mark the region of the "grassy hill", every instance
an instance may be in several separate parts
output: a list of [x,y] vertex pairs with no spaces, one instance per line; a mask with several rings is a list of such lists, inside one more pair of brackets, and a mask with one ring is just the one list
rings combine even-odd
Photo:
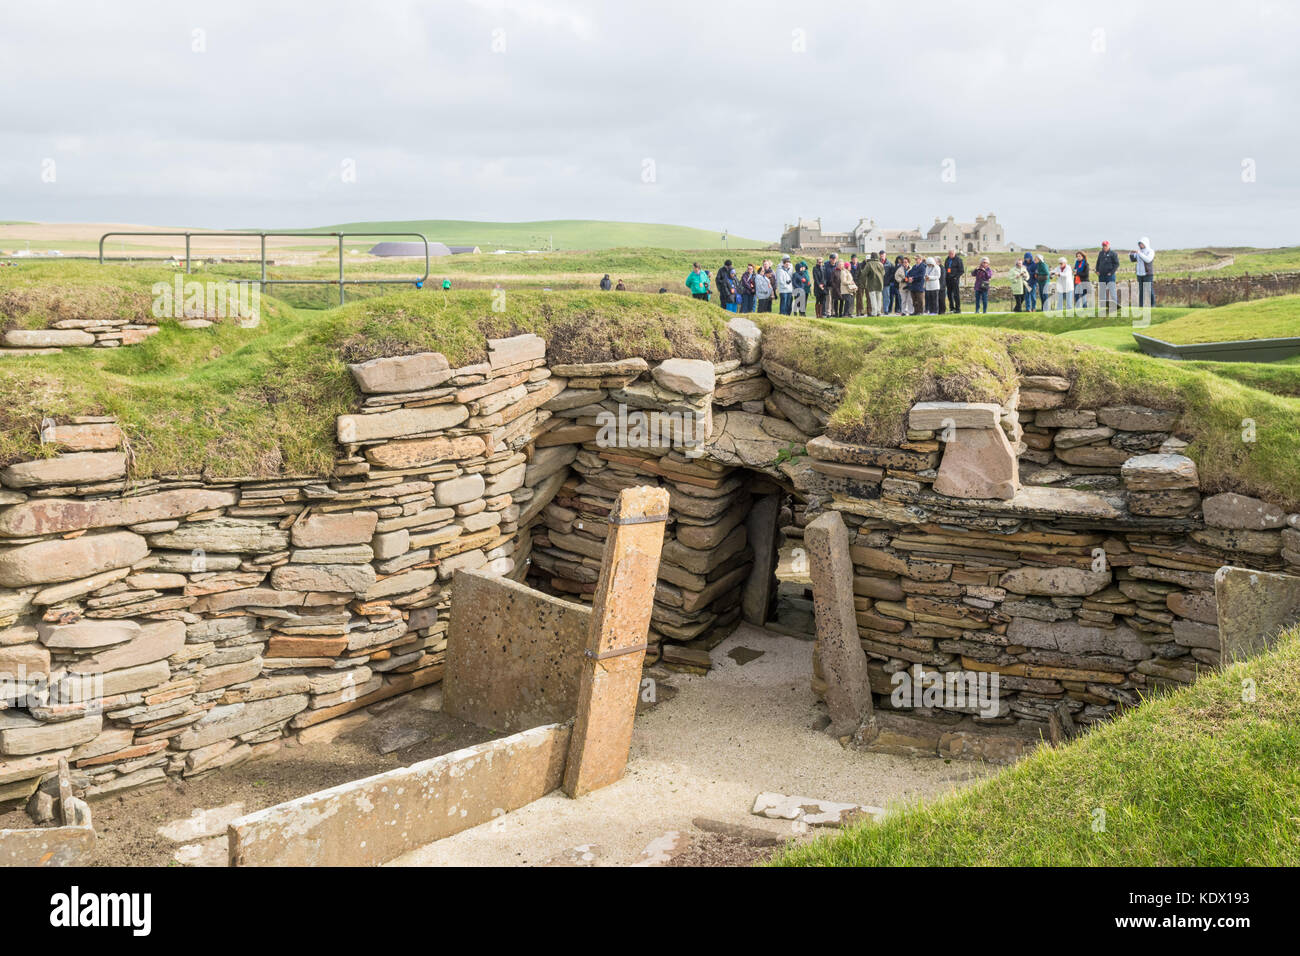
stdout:
[[1211,309],[1191,312],[1161,326],[1157,333],[1149,333],[1162,340],[1181,345],[1251,339],[1296,337],[1300,335],[1300,296],[1291,295],[1254,301],[1235,303]]
[[[1193,866],[1300,866],[1300,649],[1300,627],[1281,637],[1273,651],[1202,677],[1192,685],[1151,700],[1059,749],[1042,748],[1025,760],[961,792],[931,804],[891,814],[882,824],[858,827],[786,852],[775,863],[794,866]],[[1254,699],[1243,700],[1247,680],[1254,681]]]
[[[594,250],[624,247],[652,247],[681,250],[692,249],[722,249],[721,229],[704,229],[667,224],[588,220],[549,220],[526,222],[483,222],[460,220],[406,220],[358,222],[319,227],[309,230],[319,232],[379,230],[384,231],[414,231],[422,233],[430,239],[452,245],[476,245],[486,252],[498,249],[522,250],[551,248],[552,241],[556,250]],[[729,236],[729,248],[762,248],[773,241]]]

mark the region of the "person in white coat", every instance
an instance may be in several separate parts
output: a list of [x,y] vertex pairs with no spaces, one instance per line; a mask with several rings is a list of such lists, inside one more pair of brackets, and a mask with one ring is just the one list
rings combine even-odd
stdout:
[[929,256],[926,260],[926,266],[924,290],[925,315],[938,315],[939,291],[941,287],[942,271],[935,258]]
[[1061,257],[1056,268],[1051,271],[1054,278],[1055,290],[1058,296],[1058,308],[1062,311],[1069,309],[1073,301],[1073,295],[1074,275],[1073,270],[1065,257]]
[[1139,289],[1139,306],[1154,307],[1154,264],[1155,252],[1148,237],[1142,237],[1138,243],[1138,249],[1129,254],[1130,261],[1134,262]]

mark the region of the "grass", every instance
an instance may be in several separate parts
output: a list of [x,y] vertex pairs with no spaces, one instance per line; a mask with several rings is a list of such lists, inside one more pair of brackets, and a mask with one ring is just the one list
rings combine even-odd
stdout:
[[1254,339],[1300,337],[1300,295],[1291,295],[1266,299],[1235,303],[1211,309],[1191,311],[1176,320],[1162,325],[1158,338],[1169,343],[1181,345]]
[[270,297],[263,298],[263,322],[255,329],[224,324],[188,331],[169,321],[142,345],[113,350],[82,349],[49,356],[0,360],[0,464],[50,453],[38,441],[41,420],[92,414],[116,415],[130,439],[136,476],[203,474],[216,477],[330,474],[333,469],[335,417],[352,409],[358,397],[346,364],[378,356],[440,350],[456,366],[486,358],[485,339],[532,331],[544,335],[555,361],[598,361],[635,354],[654,360],[675,356],[721,360],[736,355],[718,309],[701,309],[693,300],[662,296],[510,292],[504,312],[495,312],[489,292],[451,292],[406,292],[317,314],[301,312]]
[[[332,420],[355,400],[346,362],[431,349],[462,365],[482,358],[483,336],[535,330],[547,338],[552,360],[591,361],[639,355],[652,361],[675,355],[715,359],[735,354],[724,328],[727,312],[683,296],[509,289],[504,312],[493,312],[490,289],[406,290],[320,312],[306,312],[278,298],[279,286],[261,328],[182,331],[169,322],[145,345],[115,351],[74,349],[57,356],[3,360],[0,369],[0,463],[42,453],[36,439],[41,418],[111,412],[128,426],[138,475],[209,472],[215,474],[329,473],[333,459]],[[1130,326],[1105,326],[1102,317],[1043,314],[963,315],[924,320],[885,319],[871,325],[762,315],[765,354],[808,374],[844,386],[844,398],[830,419],[833,438],[888,445],[903,439],[905,412],[915,400],[1008,401],[1024,374],[1062,375],[1071,381],[1069,404],[1087,407],[1128,403],[1181,410],[1180,436],[1189,438],[1206,492],[1234,490],[1300,509],[1300,485],[1293,465],[1300,457],[1300,365],[1254,369],[1216,363],[1175,363],[1074,341],[1084,335],[1122,347]],[[4,322],[30,325],[79,308],[144,310],[148,283],[172,271],[77,263],[40,263],[0,274],[0,301],[23,302]],[[1162,308],[1153,319],[1163,329],[1195,312]],[[1254,441],[1241,440],[1247,419],[1254,423]]]
[[[1300,627],[1281,637],[1273,651],[1202,677],[1192,685],[1150,700],[1058,749],[1043,747],[1017,765],[927,806],[900,809],[878,825],[859,826],[785,852],[774,863],[789,866],[1300,866]],[[1254,701],[1242,700],[1247,679],[1254,682]],[[1098,810],[1104,811],[1104,830],[1094,830]]]
[[[308,230],[317,232],[412,231],[421,233],[431,240],[451,245],[474,245],[486,251],[502,248],[519,250],[552,248],[592,250],[634,246],[644,246],[668,249],[723,249],[722,229],[704,229],[668,224],[589,220],[551,220],[524,222],[486,222],[455,220],[407,220],[380,222],[354,222]],[[770,241],[728,236],[731,248],[767,246]]]
[[153,296],[150,290],[155,281],[171,281],[175,271],[166,267],[102,267],[95,263],[67,261],[25,261],[19,266],[0,270],[0,332],[15,328],[44,328],[61,319],[108,319],[147,320],[152,323],[151,310]]

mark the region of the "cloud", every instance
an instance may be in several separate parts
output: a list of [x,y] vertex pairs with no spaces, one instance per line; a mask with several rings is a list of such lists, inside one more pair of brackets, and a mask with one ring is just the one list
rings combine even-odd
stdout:
[[[1300,199],[1295,160],[1300,134],[1286,119],[1300,75],[1300,9],[1283,3],[1094,2],[1084,6],[1003,2],[929,4],[924,10],[854,3],[804,7],[770,1],[628,4],[550,0],[393,0],[380,4],[319,0],[306,9],[239,0],[179,3],[145,0],[128,7],[66,0],[0,8],[0,56],[24,92],[6,99],[0,155],[0,200],[8,218],[189,223],[210,226],[306,226],[358,219],[437,218],[504,219],[591,218],[678,222],[772,240],[800,214],[846,229],[862,215],[894,228],[995,211],[1015,241],[1074,243],[1148,233],[1162,246],[1294,243],[1294,229],[1281,211]],[[57,161],[57,182],[41,183],[42,162]],[[356,164],[354,183],[338,172],[348,158]],[[654,162],[654,182],[642,181],[645,160]],[[1242,179],[1247,159],[1258,173],[1252,183]]]

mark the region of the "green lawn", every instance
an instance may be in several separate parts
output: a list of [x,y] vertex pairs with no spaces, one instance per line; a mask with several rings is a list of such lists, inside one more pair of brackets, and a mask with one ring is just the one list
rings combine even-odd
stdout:
[[1176,320],[1163,325],[1155,337],[1167,342],[1182,345],[1250,339],[1300,337],[1300,294],[1230,304],[1216,308],[1190,311]]
[[[785,852],[775,864],[791,866],[1300,866],[1300,629],[1294,629],[1269,653],[1202,677],[1192,686],[1152,699],[1056,750],[1044,746],[1015,766],[927,806],[897,807],[881,824],[860,826]],[[1253,682],[1253,700],[1244,699],[1249,682]]]

